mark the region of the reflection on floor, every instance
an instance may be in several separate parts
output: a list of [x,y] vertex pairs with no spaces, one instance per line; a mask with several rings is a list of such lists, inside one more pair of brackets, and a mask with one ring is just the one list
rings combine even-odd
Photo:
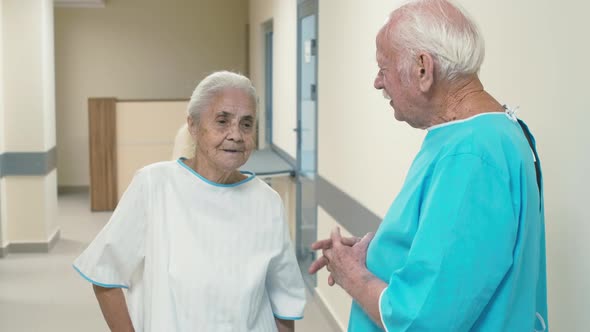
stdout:
[[[89,283],[82,279],[71,267],[72,262],[94,237],[110,217],[110,213],[91,213],[89,209],[89,198],[87,192],[59,195],[59,224],[61,228],[61,239],[49,254],[10,254],[0,260],[0,331],[7,332],[95,332],[109,331],[101,315]],[[314,298],[310,294],[304,320],[296,322],[296,331],[301,332],[334,332]]]

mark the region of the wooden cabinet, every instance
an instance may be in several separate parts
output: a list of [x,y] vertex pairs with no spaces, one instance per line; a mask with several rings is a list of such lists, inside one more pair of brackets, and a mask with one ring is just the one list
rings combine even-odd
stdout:
[[114,210],[117,204],[117,161],[116,138],[116,98],[89,98],[88,103],[89,135],[90,167],[90,185],[91,207],[91,211],[110,211]]

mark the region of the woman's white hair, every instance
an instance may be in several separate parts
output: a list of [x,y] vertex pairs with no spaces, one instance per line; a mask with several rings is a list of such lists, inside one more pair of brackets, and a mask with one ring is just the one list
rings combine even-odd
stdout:
[[406,4],[392,13],[390,20],[395,17],[399,18],[394,29],[390,25],[388,33],[389,40],[401,54],[398,70],[404,79],[409,80],[410,70],[413,61],[417,61],[416,56],[421,52],[429,53],[434,59],[439,79],[450,81],[464,75],[478,73],[484,58],[485,52],[484,40],[477,26],[464,9],[448,0],[415,0]]
[[187,113],[192,117],[194,121],[198,123],[201,113],[208,109],[212,101],[217,95],[225,90],[230,88],[242,90],[250,96],[257,111],[257,102],[256,91],[250,79],[240,74],[227,71],[219,71],[211,74],[204,78],[197,86],[193,92],[187,107]]

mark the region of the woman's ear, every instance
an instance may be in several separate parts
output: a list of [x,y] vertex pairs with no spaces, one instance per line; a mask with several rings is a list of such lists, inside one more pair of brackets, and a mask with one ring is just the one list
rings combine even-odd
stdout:
[[196,135],[197,131],[197,124],[196,122],[191,115],[188,115],[187,118],[187,125],[189,133],[194,137]]

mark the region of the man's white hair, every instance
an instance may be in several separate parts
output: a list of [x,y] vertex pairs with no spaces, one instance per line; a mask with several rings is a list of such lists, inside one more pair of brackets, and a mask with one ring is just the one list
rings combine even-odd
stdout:
[[477,26],[467,12],[458,5],[447,0],[413,0],[391,13],[390,19],[397,18],[396,28],[386,27],[389,41],[400,54],[400,61],[398,70],[404,79],[408,82],[411,66],[420,52],[425,52],[431,55],[437,65],[435,74],[442,80],[451,80],[464,75],[478,73],[484,58],[485,52],[484,40]]
[[255,108],[255,112],[257,109],[257,102],[256,91],[250,79],[240,74],[227,71],[219,71],[211,74],[204,78],[197,86],[193,92],[187,107],[187,113],[192,117],[194,121],[198,123],[200,116],[210,105],[215,96],[227,89],[233,88],[241,90],[248,94],[251,98]]

